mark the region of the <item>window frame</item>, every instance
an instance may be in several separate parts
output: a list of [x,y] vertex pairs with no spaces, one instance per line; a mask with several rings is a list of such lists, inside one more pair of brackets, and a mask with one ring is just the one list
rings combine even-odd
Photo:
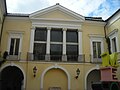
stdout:
[[[13,56],[8,58],[15,59],[20,59],[20,56],[22,48],[22,42],[23,36],[23,32],[9,32],[8,40],[8,44],[7,49],[8,53],[10,53],[10,49],[11,41],[12,38],[19,38],[20,39],[19,44],[18,55],[10,55],[8,56]],[[14,56],[15,56],[15,57],[14,58]]]
[[93,42],[101,42],[101,55],[104,51],[104,43],[103,45],[104,41],[104,37],[100,36],[102,37],[98,36],[92,36],[90,37],[90,41],[91,53],[91,61],[94,62],[101,62],[101,58],[94,58],[93,55]]
[[115,37],[116,41],[116,52],[119,52],[119,48],[118,39],[118,29],[116,29],[114,30],[108,34],[108,36],[110,39],[111,50],[112,54],[114,51],[113,50],[113,46],[112,41]]

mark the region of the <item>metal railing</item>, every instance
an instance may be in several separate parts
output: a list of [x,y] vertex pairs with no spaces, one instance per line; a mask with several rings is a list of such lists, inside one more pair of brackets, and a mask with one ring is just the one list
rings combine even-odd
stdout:
[[100,58],[94,58],[94,56],[92,55],[90,55],[90,62],[93,63],[102,63],[102,59]]
[[16,55],[9,54],[9,53],[8,51],[8,55],[6,59],[9,60],[20,60],[21,58],[21,52],[20,52]]
[[[85,62],[85,55],[84,54],[82,55],[44,55],[38,54],[28,53],[27,59],[29,60],[36,61],[48,61],[53,62],[51,61],[55,62],[53,61],[58,62]],[[64,57],[64,58],[63,59],[63,57]]]

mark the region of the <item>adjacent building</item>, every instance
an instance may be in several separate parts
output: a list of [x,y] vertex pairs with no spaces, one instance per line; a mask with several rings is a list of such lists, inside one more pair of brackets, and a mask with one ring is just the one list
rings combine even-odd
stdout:
[[[30,14],[25,14],[7,13],[3,20],[4,13],[1,13],[0,16],[1,17],[0,22],[2,32],[1,33],[1,54],[2,56],[6,50],[8,53],[7,59],[5,63],[0,67],[1,77],[0,75],[2,90],[92,90],[90,85],[94,82],[100,81],[100,70],[102,60],[100,55],[104,52],[111,51],[111,53],[116,52],[120,53],[120,8],[118,11],[105,21],[100,17],[86,17],[76,13],[68,9],[57,3],[57,4],[49,7]],[[119,72],[118,70],[118,78],[120,79]],[[3,7],[2,5],[1,11]]]

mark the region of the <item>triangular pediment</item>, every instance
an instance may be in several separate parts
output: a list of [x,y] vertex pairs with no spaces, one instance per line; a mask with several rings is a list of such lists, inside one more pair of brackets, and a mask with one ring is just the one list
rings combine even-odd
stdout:
[[59,20],[75,20],[73,21],[78,20],[76,21],[80,20],[78,21],[84,21],[84,17],[83,16],[76,13],[58,4],[55,5],[42,10],[36,12],[31,14],[30,17],[30,18],[34,19],[32,18],[37,19],[42,19],[40,18],[44,19],[48,19]]

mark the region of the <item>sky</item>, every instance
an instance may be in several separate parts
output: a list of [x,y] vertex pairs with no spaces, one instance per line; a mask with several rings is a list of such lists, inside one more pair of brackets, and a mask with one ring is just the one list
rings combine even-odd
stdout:
[[6,0],[7,6],[7,12],[10,13],[19,13],[30,14],[36,11],[52,6],[56,4],[57,3],[58,3],[63,6],[77,13],[86,17],[102,17],[104,21],[105,20],[108,18],[119,9],[120,9],[120,0]]

